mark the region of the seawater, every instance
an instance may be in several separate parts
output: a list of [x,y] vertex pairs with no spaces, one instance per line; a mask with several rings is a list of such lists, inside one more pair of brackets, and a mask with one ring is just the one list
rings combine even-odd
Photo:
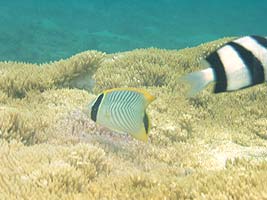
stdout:
[[238,36],[252,34],[267,35],[267,27],[266,23],[267,13],[267,1],[263,0],[154,0],[22,0],[2,0],[0,4],[0,60],[13,60],[39,63],[52,61],[68,57],[79,52],[91,49],[102,51],[109,53],[132,50],[136,48],[144,48],[153,47],[171,49],[178,49],[190,47],[226,36]]

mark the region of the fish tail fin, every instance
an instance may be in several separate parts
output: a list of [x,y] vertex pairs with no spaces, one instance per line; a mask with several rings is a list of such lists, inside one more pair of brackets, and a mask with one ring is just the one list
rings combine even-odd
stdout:
[[187,97],[191,97],[195,95],[199,92],[203,90],[208,84],[214,81],[214,77],[213,70],[212,68],[207,68],[207,69],[195,72],[193,72],[181,77],[180,80],[181,82],[187,84],[185,85],[189,86],[187,93]]

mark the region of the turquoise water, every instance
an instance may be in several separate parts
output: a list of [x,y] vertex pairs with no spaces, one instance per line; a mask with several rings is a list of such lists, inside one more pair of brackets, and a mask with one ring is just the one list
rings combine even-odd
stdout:
[[217,39],[226,36],[235,36],[251,34],[267,35],[267,1],[263,0],[201,0],[112,0],[11,0],[13,1],[3,0],[0,5],[0,60],[13,60],[31,62],[46,62],[68,57],[76,53],[90,49],[93,49],[109,53],[130,50],[137,48],[156,47],[170,49],[178,49],[197,45],[204,42]]

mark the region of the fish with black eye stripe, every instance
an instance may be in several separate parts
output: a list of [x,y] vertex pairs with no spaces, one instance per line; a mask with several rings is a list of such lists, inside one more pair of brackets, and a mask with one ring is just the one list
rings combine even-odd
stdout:
[[147,142],[148,140],[148,134],[150,130],[151,126],[151,122],[149,117],[146,112],[147,106],[156,98],[150,94],[146,91],[141,89],[133,88],[116,88],[114,89],[106,90],[100,94],[89,104],[90,116],[92,120],[99,124],[117,132],[122,133],[127,133],[139,140]]
[[212,53],[202,60],[202,64],[206,69],[199,71],[190,73],[187,75],[181,77],[180,80],[190,86],[188,94],[189,97],[193,96],[205,88],[210,82],[215,82],[214,93],[218,93],[237,90],[249,87],[265,82],[267,79],[267,39],[264,37],[252,35],[239,38],[227,43]]

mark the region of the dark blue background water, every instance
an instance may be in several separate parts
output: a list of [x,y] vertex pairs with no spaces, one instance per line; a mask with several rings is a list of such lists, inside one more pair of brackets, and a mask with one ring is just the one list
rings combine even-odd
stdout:
[[43,62],[65,58],[76,53],[90,49],[104,51],[109,53],[147,47],[154,47],[172,49],[178,49],[199,44],[208,41],[217,39],[226,36],[233,36],[253,34],[267,35],[267,1],[263,0],[149,0],[30,0],[1,0],[0,5],[0,60],[13,60],[35,62]]

